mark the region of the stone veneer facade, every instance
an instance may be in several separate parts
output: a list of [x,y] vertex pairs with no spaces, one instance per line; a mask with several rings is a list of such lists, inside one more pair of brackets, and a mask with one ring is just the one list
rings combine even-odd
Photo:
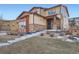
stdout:
[[44,25],[34,24],[36,25],[30,24],[29,27],[30,31],[29,29],[29,32],[35,32],[43,30],[46,30],[46,26]]

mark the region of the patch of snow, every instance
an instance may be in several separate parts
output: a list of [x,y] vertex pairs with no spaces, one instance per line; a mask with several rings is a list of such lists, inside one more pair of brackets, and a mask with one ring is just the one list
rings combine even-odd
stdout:
[[0,47],[3,46],[10,45],[10,43],[0,43]]
[[5,35],[7,35],[7,33],[0,33],[0,36]]
[[74,42],[76,41],[69,39],[64,40],[70,42]]
[[73,37],[78,40],[79,40],[79,38],[77,37]]
[[35,33],[22,36],[18,38],[16,38],[13,40],[9,40],[8,42],[12,44],[13,43],[23,40],[27,39],[28,38],[29,38],[40,35],[41,33],[45,33],[46,31],[47,30]]
[[57,29],[56,29],[53,29],[49,30],[46,31],[62,31]]
[[61,39],[65,37],[62,36],[57,36],[57,38]]

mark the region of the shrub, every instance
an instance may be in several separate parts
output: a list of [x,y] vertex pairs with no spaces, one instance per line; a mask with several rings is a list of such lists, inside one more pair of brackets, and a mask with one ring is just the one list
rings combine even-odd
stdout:
[[49,32],[46,32],[46,34],[49,34]]
[[50,33],[50,37],[53,37],[55,35],[51,34]]
[[41,33],[40,36],[44,36],[44,33]]

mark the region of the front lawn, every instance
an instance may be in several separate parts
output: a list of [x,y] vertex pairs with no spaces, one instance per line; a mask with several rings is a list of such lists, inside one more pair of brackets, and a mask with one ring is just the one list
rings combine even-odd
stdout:
[[47,38],[40,36],[36,37],[35,37],[28,39],[27,39],[23,41],[21,41],[12,45],[3,47],[0,48],[0,53],[9,53],[9,54],[14,53],[21,54],[23,53],[28,54],[32,54],[30,53],[35,54],[51,54],[49,53],[54,54],[60,54],[65,53],[63,54],[70,53],[79,53],[79,43],[73,43],[62,41],[59,39],[48,38],[46,37]]

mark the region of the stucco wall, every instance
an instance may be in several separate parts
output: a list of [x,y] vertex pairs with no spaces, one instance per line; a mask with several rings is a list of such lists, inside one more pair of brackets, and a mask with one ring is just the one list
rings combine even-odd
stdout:
[[32,23],[42,25],[46,25],[46,19],[43,18],[43,17],[36,15],[30,14],[29,17],[29,24],[34,24]]
[[29,17],[29,24],[33,24],[33,14],[30,14]]
[[43,16],[45,16],[45,10],[43,9],[41,9],[40,14]]
[[34,16],[34,23],[37,24],[42,25],[46,25],[46,19],[45,19],[42,17],[35,15]]
[[65,7],[61,6],[61,10],[62,18],[62,23],[61,21],[63,29],[64,30],[69,30],[69,26],[68,17],[67,11]]

